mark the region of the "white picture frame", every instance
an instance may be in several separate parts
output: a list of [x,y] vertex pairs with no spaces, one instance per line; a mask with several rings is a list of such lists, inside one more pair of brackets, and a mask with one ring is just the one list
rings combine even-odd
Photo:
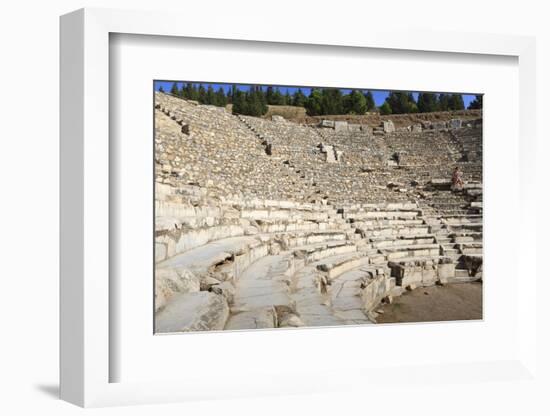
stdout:
[[[535,265],[536,218],[530,209],[534,202],[534,183],[530,180],[535,171],[536,113],[526,103],[535,102],[535,39],[527,37],[465,33],[434,33],[428,30],[404,30],[381,24],[371,27],[368,35],[351,26],[337,33],[327,34],[321,27],[304,32],[297,29],[265,25],[243,36],[224,26],[205,31],[197,20],[189,19],[181,26],[182,16],[172,13],[157,13],[100,9],[83,9],[61,17],[61,340],[61,398],[82,407],[181,401],[199,399],[316,392],[333,392],[348,386],[341,379],[353,380],[359,386],[374,386],[382,380],[397,377],[405,384],[439,382],[458,380],[462,382],[480,382],[487,379],[518,381],[536,378],[536,322],[526,317],[536,316],[536,285],[537,273]],[[109,252],[110,232],[110,188],[109,127],[109,37],[115,33],[156,36],[273,42],[291,44],[433,52],[445,54],[496,55],[517,58],[519,70],[519,150],[518,238],[521,243],[511,248],[522,262],[522,278],[527,289],[518,289],[515,316],[519,321],[515,353],[499,361],[443,362],[436,365],[420,363],[414,368],[380,368],[331,370],[331,380],[319,384],[317,372],[268,374],[265,379],[237,379],[232,387],[213,381],[206,372],[203,377],[177,381],[113,382],[110,366],[118,358],[110,347],[110,310],[111,304],[109,275],[112,265]]]

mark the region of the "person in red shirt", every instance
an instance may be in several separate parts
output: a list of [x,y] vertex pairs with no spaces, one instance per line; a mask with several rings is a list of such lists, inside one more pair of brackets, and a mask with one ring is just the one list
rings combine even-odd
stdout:
[[457,165],[454,170],[452,177],[452,188],[455,189],[462,189],[464,185],[464,183],[462,177],[463,174]]

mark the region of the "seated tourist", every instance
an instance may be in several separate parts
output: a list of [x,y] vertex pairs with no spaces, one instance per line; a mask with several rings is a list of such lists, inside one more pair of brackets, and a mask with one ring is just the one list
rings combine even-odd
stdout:
[[456,166],[452,176],[452,189],[459,190],[463,189],[464,183],[462,178],[463,172],[458,168],[460,167]]

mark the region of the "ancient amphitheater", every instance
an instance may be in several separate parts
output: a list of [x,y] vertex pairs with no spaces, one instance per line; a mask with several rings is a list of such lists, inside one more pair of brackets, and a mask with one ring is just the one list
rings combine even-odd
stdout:
[[[388,120],[375,127],[325,119],[316,125],[297,124],[278,117],[267,119],[232,115],[221,108],[200,105],[161,93],[155,94],[155,222],[155,329],[157,333],[210,330],[229,330],[376,323],[376,309],[383,303],[390,303],[405,291],[436,284],[445,285],[482,280],[482,116],[399,126]],[[451,172],[456,165],[464,172],[465,186],[461,190],[451,189]]]

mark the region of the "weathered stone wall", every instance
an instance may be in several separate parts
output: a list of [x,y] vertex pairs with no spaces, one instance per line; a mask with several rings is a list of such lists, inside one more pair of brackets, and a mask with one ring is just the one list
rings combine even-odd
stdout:
[[[260,196],[271,199],[306,199],[308,194],[308,187],[300,176],[278,161],[268,157],[260,141],[239,119],[217,107],[191,104],[183,100],[163,94],[156,93],[155,127],[155,145],[156,181],[176,186],[195,185],[205,188],[209,197],[218,197],[224,195]],[[176,120],[180,120],[189,128],[189,134],[183,134]]]
[[[234,116],[214,107],[194,105],[180,99],[157,93],[157,104],[165,111],[157,110],[157,176],[161,182],[176,184],[198,184],[208,189],[210,195],[226,195],[231,193],[275,199],[291,199],[305,201],[325,201],[336,204],[348,201],[377,202],[411,200],[422,196],[416,191],[432,179],[450,178],[454,166],[461,166],[467,180],[480,182],[482,153],[481,126],[475,121],[460,123],[453,121],[441,128],[434,129],[425,124],[420,132],[384,127],[382,135],[354,129],[321,128],[301,125],[285,120],[275,121],[246,116]],[[326,161],[334,161],[323,149],[332,145],[337,162],[327,166]],[[180,125],[174,126],[172,118],[180,120],[190,134],[179,134]]]
[[322,120],[326,119],[334,121],[346,121],[351,124],[373,127],[378,126],[384,120],[391,120],[394,124],[396,128],[400,128],[415,124],[439,122],[447,122],[452,119],[471,120],[480,119],[482,116],[482,110],[458,110],[453,111],[426,113],[396,114],[388,115],[382,115],[376,112],[368,113],[364,115],[337,115],[309,116],[293,119],[294,122],[316,125]]

